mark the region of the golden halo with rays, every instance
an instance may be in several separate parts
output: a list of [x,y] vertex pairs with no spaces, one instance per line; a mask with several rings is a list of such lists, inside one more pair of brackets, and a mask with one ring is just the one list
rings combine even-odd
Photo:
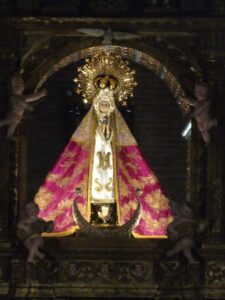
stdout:
[[117,101],[123,105],[127,104],[128,97],[133,97],[133,89],[137,84],[134,78],[135,71],[129,68],[128,61],[124,61],[121,56],[111,53],[101,52],[85,60],[86,64],[78,68],[78,75],[74,80],[77,84],[76,92],[82,95],[84,103],[91,103],[94,97],[98,94],[99,90],[108,87],[113,90]]

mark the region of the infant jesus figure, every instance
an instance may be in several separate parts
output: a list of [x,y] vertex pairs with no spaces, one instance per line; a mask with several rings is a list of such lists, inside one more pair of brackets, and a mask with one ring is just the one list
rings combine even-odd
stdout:
[[17,127],[21,121],[24,114],[25,110],[32,111],[33,109],[31,105],[29,103],[47,95],[47,93],[45,89],[42,90],[38,92],[28,95],[24,95],[25,84],[23,79],[20,73],[14,73],[12,77],[10,82],[11,88],[11,94],[10,99],[11,109],[6,118],[6,119],[0,121],[0,128],[4,126],[8,126],[7,134],[7,138],[12,140],[16,139],[14,137],[14,133]]
[[216,126],[217,126],[217,119],[215,118],[211,118],[210,115],[210,103],[208,95],[209,94],[209,90],[208,85],[204,82],[197,82],[195,85],[194,92],[195,98],[181,97],[179,97],[181,101],[188,103],[190,105],[194,106],[195,108],[193,112],[190,116],[195,118],[197,123],[198,128],[201,133],[202,137],[207,145],[210,141],[210,136],[208,131],[212,128]]

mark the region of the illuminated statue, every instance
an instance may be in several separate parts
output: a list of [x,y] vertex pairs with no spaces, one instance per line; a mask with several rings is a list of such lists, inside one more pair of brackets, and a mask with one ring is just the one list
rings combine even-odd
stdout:
[[[85,65],[78,69],[78,76],[76,80],[78,88],[77,92],[83,96],[83,102],[91,104],[91,108],[71,138],[56,164],[47,176],[45,182],[40,188],[35,198],[40,210],[39,216],[47,221],[54,220],[54,232],[45,236],[62,236],[71,234],[78,229],[73,217],[73,202],[75,198],[77,206],[83,217],[91,224],[96,227],[109,226],[121,226],[129,221],[134,214],[138,206],[136,190],[141,190],[140,202],[141,210],[139,221],[132,233],[134,237],[157,237],[162,238],[166,237],[166,230],[168,225],[173,219],[168,199],[164,196],[158,181],[142,156],[136,141],[116,106],[116,103],[126,104],[128,97],[133,95],[133,89],[136,84],[134,77],[134,73],[120,57],[114,54],[100,53],[87,60]],[[75,195],[78,188],[80,195]]]

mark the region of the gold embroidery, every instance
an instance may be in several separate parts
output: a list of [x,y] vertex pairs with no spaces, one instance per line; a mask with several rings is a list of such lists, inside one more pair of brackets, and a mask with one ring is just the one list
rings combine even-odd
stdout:
[[125,167],[124,169],[123,161],[119,159],[118,161],[120,169],[122,173],[126,178],[129,183],[134,187],[137,188],[144,189],[145,186],[149,184],[152,185],[158,183],[158,180],[154,174],[152,172],[150,175],[146,176],[139,176],[138,180],[134,178],[131,177],[127,169]]
[[[163,217],[159,219],[155,220],[152,218],[150,214],[142,210],[141,213],[141,219],[145,221],[145,223],[146,229],[151,231],[154,230],[158,230],[164,228],[164,229],[167,228],[168,224],[174,219],[171,217]],[[130,219],[130,215],[134,212],[137,206],[137,202],[135,201],[130,201],[130,203],[128,203],[122,206],[121,208],[123,212],[123,218],[122,223],[121,225],[125,223],[127,219]]]
[[[46,222],[47,221],[51,220],[55,220],[56,218],[57,217],[62,214],[62,213],[65,209],[71,207],[72,209],[72,205],[73,201],[72,199],[65,199],[63,200],[59,203],[57,207],[53,212],[49,213],[47,217],[45,217]],[[68,218],[63,218],[66,219]]]
[[73,200],[71,199],[66,199],[60,203],[59,204],[57,207],[57,210],[61,211],[66,209],[67,208],[71,207],[73,202]]
[[153,219],[149,213],[144,212],[143,211],[141,216],[143,220],[144,219],[147,226],[149,230],[158,230],[164,228],[164,229],[167,228],[168,224],[170,221],[171,220],[167,217],[163,217],[159,219],[155,220]]
[[73,182],[75,178],[81,174],[87,167],[88,162],[85,160],[79,165],[74,168],[72,175],[65,177],[61,179],[61,176],[64,176],[59,174],[59,175],[52,174],[48,175],[46,179],[47,181],[51,181],[55,183],[58,187],[63,188]]
[[54,182],[58,180],[59,180],[59,178],[63,175],[61,174],[49,173],[46,178],[46,182],[47,181],[51,182],[49,181]]
[[138,158],[136,157],[140,155],[137,149],[135,147],[132,152],[126,154],[127,157],[132,160]]
[[41,187],[37,193],[35,197],[34,202],[38,205],[40,210],[44,210],[52,200],[54,196],[54,193],[50,191],[48,191],[45,187]]
[[[60,202],[56,209],[46,217],[45,218],[46,221],[54,220],[63,213],[65,209],[71,208],[72,210],[73,201],[75,200],[71,199],[65,199],[61,202]],[[83,216],[86,218],[87,214],[87,212],[86,205],[78,203],[78,207]],[[69,216],[66,216],[60,225],[67,224]]]
[[130,193],[130,192],[126,183],[124,183],[122,179],[119,181],[119,185],[120,195],[121,197],[125,197],[129,195]]
[[61,163],[60,166],[62,168],[67,168],[67,169],[76,164],[77,163],[75,159],[67,161],[66,160]]
[[130,168],[134,171],[137,172],[135,171],[141,170],[141,166],[139,164],[135,164],[131,162],[126,162],[125,165]]
[[62,155],[61,158],[62,159],[66,159],[74,157],[74,152],[70,150],[65,151]]
[[151,175],[150,175],[146,177],[144,176],[140,176],[138,180],[133,178],[131,179],[130,180],[131,184],[137,188],[144,189],[145,186],[148,185],[153,185],[157,183],[158,183],[158,181],[156,177]]
[[81,194],[84,199],[88,198],[87,197],[87,186],[88,188],[87,180],[88,180],[87,176],[84,176],[82,181],[79,183],[77,187],[81,189]]
[[105,185],[105,189],[108,191],[112,191],[113,187],[114,186],[109,186],[113,183],[113,179],[111,178],[109,178],[109,182]]
[[126,221],[127,222],[128,218],[129,220],[131,216],[137,208],[137,201],[133,200],[131,201],[128,202],[130,203],[127,203],[122,206],[121,207],[122,215],[121,213],[122,217],[121,224],[119,225],[123,225]]
[[159,182],[156,176],[152,173],[147,177],[145,177],[147,178],[142,180],[145,181],[145,180],[149,182],[149,184],[154,185],[152,184],[157,184]]
[[89,146],[91,142],[91,138],[90,128],[94,127],[93,126],[93,118],[92,120],[93,112],[93,107],[91,107],[91,108],[88,112],[83,119],[81,123],[76,130],[73,135],[71,139],[71,140],[87,146],[88,144]]
[[82,216],[87,220],[88,216],[87,215],[87,206],[84,204],[79,204],[78,202],[78,208]]
[[112,166],[110,164],[110,158],[111,154],[112,153],[108,152],[107,153],[103,152],[100,151],[96,153],[99,159],[99,163],[98,168],[103,168],[101,169],[106,170],[108,168],[112,168]]
[[[53,199],[54,193],[48,190],[44,187],[41,187],[38,192],[35,198],[35,203],[37,203],[40,209],[41,210],[45,209],[51,202]],[[63,180],[60,180],[60,174],[49,174],[47,178],[47,181],[51,181],[55,183],[58,187],[63,187],[68,184],[77,176],[83,171],[82,167],[80,167],[78,173],[74,172],[72,177],[67,177]],[[72,204],[73,200],[67,199],[63,199],[59,204],[56,210],[48,215],[49,216],[44,219],[49,220],[53,220],[59,215],[60,215],[65,208],[72,207]],[[80,189],[81,187],[83,197],[86,198],[87,196],[87,178],[85,175],[83,179],[79,184]],[[82,210],[80,211],[84,212],[84,216],[88,215],[87,214],[86,209],[86,204]],[[86,163],[87,165],[86,161],[83,167],[84,169]]]
[[101,192],[102,191],[104,187],[103,184],[100,183],[98,178],[97,177],[94,181],[98,186],[95,187],[95,189],[97,192]]
[[125,204],[120,208],[123,210],[123,214],[126,215],[126,213],[129,213],[131,209],[133,211],[137,209],[137,201],[133,200],[132,201],[128,201],[130,202]]
[[156,213],[160,212],[162,210],[168,209],[169,207],[169,202],[167,198],[163,195],[160,189],[157,190],[152,192],[145,197],[145,202],[152,208],[153,208]]
[[74,220],[72,216],[67,216],[67,218],[63,218],[65,219],[61,222],[60,226],[64,227],[69,225],[70,224],[74,222]]

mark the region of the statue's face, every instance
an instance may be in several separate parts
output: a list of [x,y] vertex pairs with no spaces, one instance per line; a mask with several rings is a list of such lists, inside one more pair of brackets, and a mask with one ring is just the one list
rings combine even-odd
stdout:
[[107,113],[110,107],[110,102],[106,100],[100,100],[99,104],[99,108],[100,112],[105,114],[106,113]]
[[115,108],[115,104],[114,99],[113,92],[111,91],[107,88],[106,88],[102,90],[101,89],[94,101],[94,107],[98,117],[103,118],[101,117],[109,116],[113,112]]
[[208,87],[206,85],[196,84],[195,87],[195,95],[198,100],[202,101],[206,99],[208,95]]

